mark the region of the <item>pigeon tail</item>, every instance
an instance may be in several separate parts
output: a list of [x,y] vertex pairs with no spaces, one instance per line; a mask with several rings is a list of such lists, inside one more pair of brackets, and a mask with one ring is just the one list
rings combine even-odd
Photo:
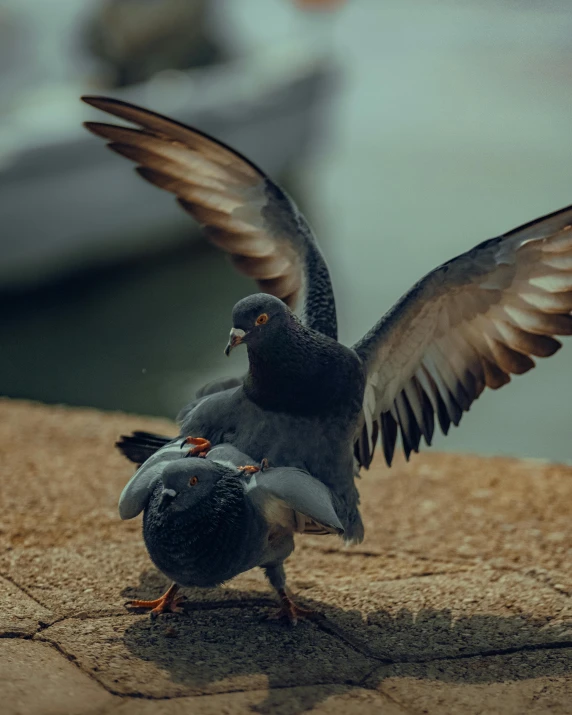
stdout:
[[118,450],[130,461],[138,465],[142,464],[150,457],[167,444],[174,440],[173,438],[142,431],[134,431],[130,436],[122,435],[115,444]]

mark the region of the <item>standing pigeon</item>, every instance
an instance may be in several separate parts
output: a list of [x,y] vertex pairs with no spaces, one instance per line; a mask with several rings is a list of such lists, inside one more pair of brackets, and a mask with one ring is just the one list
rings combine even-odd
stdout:
[[120,497],[119,510],[122,519],[131,519],[144,509],[143,534],[150,557],[159,570],[175,582],[162,597],[154,601],[131,601],[130,606],[152,609],[153,615],[178,608],[178,586],[215,587],[241,573],[257,566],[262,567],[270,583],[277,592],[281,605],[278,615],[293,624],[309,612],[297,606],[287,592],[283,563],[294,550],[293,533],[343,534],[343,528],[336,514],[329,489],[306,472],[288,467],[273,468],[252,466],[251,459],[230,445],[225,444],[214,447],[205,458],[181,458],[186,439],[179,439],[161,448],[135,473]]
[[[136,107],[107,99],[87,98],[88,103],[142,126],[142,131],[90,123],[89,129],[113,142],[111,147],[142,165],[138,170],[147,179],[172,192],[202,223],[219,226],[218,243],[233,252],[264,236],[271,256],[266,262],[262,253],[239,264],[255,278],[268,265],[278,277],[282,265],[291,286],[304,287],[304,310],[300,321],[288,307],[292,294],[284,290],[247,297],[235,306],[228,352],[237,344],[246,343],[250,368],[244,383],[198,400],[181,413],[182,435],[204,438],[214,444],[228,442],[257,460],[267,457],[273,462],[306,470],[329,487],[347,540],[358,541],[364,537],[359,513],[354,464],[369,467],[379,436],[387,464],[391,464],[399,432],[406,458],[418,450],[422,438],[430,445],[436,417],[445,434],[487,386],[495,390],[534,366],[533,356],[548,357],[562,347],[555,335],[572,335],[572,207],[565,208],[484,243],[433,270],[404,295],[351,350],[336,341],[333,301],[327,269],[305,224],[283,193],[246,159],[191,129]],[[250,171],[255,186],[241,193]]]

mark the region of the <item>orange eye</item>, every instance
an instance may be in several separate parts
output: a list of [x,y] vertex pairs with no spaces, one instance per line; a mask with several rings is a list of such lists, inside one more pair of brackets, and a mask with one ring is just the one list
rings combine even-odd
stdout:
[[194,476],[192,476],[189,481],[189,485],[191,486],[195,486],[198,482],[199,481],[198,477]]
[[256,325],[262,325],[266,323],[269,319],[269,318],[268,314],[264,313],[260,315],[259,315],[257,319],[256,320]]

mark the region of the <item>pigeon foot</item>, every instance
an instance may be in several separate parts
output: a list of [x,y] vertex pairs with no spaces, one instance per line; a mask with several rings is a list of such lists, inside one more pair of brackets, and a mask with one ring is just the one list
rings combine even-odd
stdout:
[[268,468],[269,464],[268,460],[265,458],[261,461],[260,466],[250,465],[240,466],[236,468],[246,474],[252,474],[264,471]]
[[238,466],[237,469],[243,473],[246,474],[253,474],[258,472],[261,471],[260,468],[253,465],[247,465],[243,466]]
[[280,608],[274,613],[270,614],[267,618],[267,620],[279,620],[285,622],[289,625],[293,626],[297,625],[299,619],[310,619],[316,616],[316,614],[313,610],[304,608],[297,605],[284,590],[280,590],[278,594],[280,598],[281,604]]
[[130,600],[125,605],[131,608],[140,608],[150,610],[150,614],[153,618],[162,613],[182,613],[184,608],[180,605],[185,596],[177,593],[179,589],[178,585],[173,583],[162,597],[154,600]]
[[188,457],[195,456],[203,458],[207,455],[212,446],[210,441],[206,439],[198,437],[194,437],[188,436],[184,441],[181,446],[182,449],[185,445],[191,444],[196,446],[191,448],[188,452],[186,456]]

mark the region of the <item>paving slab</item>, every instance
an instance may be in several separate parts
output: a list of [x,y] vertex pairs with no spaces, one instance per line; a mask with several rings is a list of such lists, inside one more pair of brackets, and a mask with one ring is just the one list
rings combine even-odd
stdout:
[[359,642],[375,655],[392,661],[409,660],[427,660],[537,645],[572,641],[572,616],[569,597],[519,574],[480,569],[467,572],[439,574],[385,582],[382,574],[375,580],[355,574],[346,574],[324,586],[300,590],[306,604],[314,605],[353,642]]
[[307,715],[407,715],[407,711],[380,692],[356,687],[335,685],[327,686],[285,688],[196,697],[184,697],[161,702],[136,700],[123,701],[101,715],[186,715],[197,713],[204,715],[249,715],[253,713],[270,713],[274,715],[296,715],[303,712]]
[[5,715],[61,715],[68,713],[75,715],[86,715],[90,713],[97,713],[114,702],[114,698],[91,678],[82,672],[53,648],[46,644],[17,639],[1,639],[0,644],[0,670],[1,698],[0,711]]
[[[0,398],[0,463],[2,467],[2,518],[0,532],[0,549],[37,546],[44,548],[74,542],[90,544],[97,538],[121,540],[140,531],[138,522],[121,522],[117,513],[118,495],[134,469],[112,446],[120,434],[133,430],[134,417],[116,413],[105,414],[92,409],[70,409],[63,407],[46,407],[39,404]],[[174,425],[166,420],[154,419],[145,423],[153,430],[176,433]]]
[[[124,593],[127,584],[148,571],[152,567],[141,539],[135,541],[131,539],[125,544],[98,540],[92,545],[81,544],[72,548],[65,546],[42,548],[17,548],[8,553],[3,564],[5,572],[39,602],[54,612],[60,618],[83,614],[101,615],[102,614],[125,613],[123,605],[128,598]],[[165,579],[160,577],[161,583],[166,583]]]
[[572,502],[572,467],[529,459],[487,458],[465,455],[428,452],[413,456],[407,464],[401,455],[390,470],[378,460],[369,472],[364,472],[359,483],[367,538],[361,548],[371,553],[381,553],[386,550],[415,553],[445,560],[483,562],[526,570],[548,569],[557,574],[570,585],[572,572],[572,523],[569,517],[569,506]]
[[438,574],[467,571],[478,568],[478,564],[433,558],[429,555],[411,554],[404,552],[387,551],[378,553],[369,553],[358,546],[345,547],[339,538],[333,536],[315,537],[297,536],[295,555],[287,562],[289,584],[299,589],[317,586],[330,579],[330,574],[334,572],[340,574],[343,579],[357,577],[363,580],[399,580],[413,576],[422,577]]
[[55,617],[53,613],[21,590],[5,578],[0,577],[0,637],[29,636],[36,632],[40,625],[50,623]]
[[340,640],[322,631],[313,624],[303,623],[295,629],[289,629],[279,624],[271,624],[263,620],[268,611],[258,608],[198,610],[189,615],[182,616],[171,614],[153,621],[147,616],[99,618],[88,620],[65,620],[43,631],[41,637],[57,645],[111,692],[124,695],[141,695],[152,698],[224,692],[240,690],[332,683],[357,684],[371,672],[375,664]]
[[457,715],[464,712],[473,715],[567,715],[571,712],[572,660],[572,647],[561,650],[526,652],[485,658],[481,657],[383,668],[373,675],[368,684],[379,689],[401,705],[409,712],[431,715]]

